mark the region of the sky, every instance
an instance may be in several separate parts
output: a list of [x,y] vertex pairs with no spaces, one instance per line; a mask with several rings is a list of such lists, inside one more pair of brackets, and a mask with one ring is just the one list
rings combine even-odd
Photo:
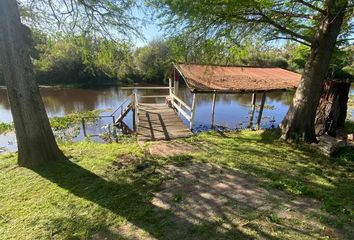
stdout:
[[145,39],[145,40],[137,38],[135,39],[134,43],[136,47],[141,47],[147,44],[151,40],[160,38],[164,35],[164,31],[158,26],[158,20],[151,20],[151,16],[144,11],[142,10],[137,9],[133,11],[133,14],[140,19],[141,19],[144,25],[144,26],[139,27],[141,28],[141,32]]

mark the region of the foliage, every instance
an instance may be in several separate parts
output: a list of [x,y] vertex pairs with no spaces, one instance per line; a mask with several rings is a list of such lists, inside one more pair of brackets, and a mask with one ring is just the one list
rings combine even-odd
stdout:
[[[200,1],[147,0],[148,5],[158,12],[157,17],[161,20],[169,33],[175,36],[183,36],[189,44],[197,45],[194,49],[200,48],[214,55],[215,49],[224,62],[229,62],[230,52],[236,52],[241,63],[248,65],[262,65],[279,66],[293,69],[302,70],[309,54],[309,47],[316,44],[316,40],[319,35],[321,23],[326,19],[325,9],[327,2],[321,1],[314,1],[310,3],[306,1],[266,1],[262,0],[256,1],[216,1],[212,0]],[[346,52],[343,47],[347,44],[354,29],[353,14],[354,4],[345,5],[346,1],[341,1],[329,7],[334,11],[341,11],[346,8],[344,22],[332,63],[328,73],[329,77],[344,78],[349,77],[344,71],[347,65],[342,54]],[[256,39],[261,39],[262,45],[284,45],[284,41],[292,41],[298,44],[294,51],[291,59],[281,57],[273,61],[274,55],[270,58],[263,56],[262,51],[249,55],[245,60],[241,59],[242,54],[238,45],[244,45],[250,38],[252,43],[257,43]],[[235,58],[231,56],[231,62],[235,64]],[[196,62],[193,57],[188,61]],[[219,50],[221,45],[223,50]]]
[[[75,127],[81,124],[81,119],[84,117],[89,117],[89,122],[91,118],[93,122],[97,116],[98,117],[102,111],[98,110],[93,110],[95,111],[80,112],[72,113],[65,116],[56,117],[52,117],[48,120],[50,120],[50,124],[53,130],[56,131],[62,131],[67,130],[71,127],[77,128]],[[13,123],[6,123],[0,122],[0,134],[3,134],[9,131],[13,131],[14,127]]]
[[[0,155],[0,193],[0,238],[4,239],[83,238],[105,238],[109,239],[130,238],[125,234],[133,235],[140,239],[158,238],[163,240],[167,236],[171,239],[178,238],[178,227],[188,228],[192,225],[191,231],[185,233],[183,238],[188,239],[224,238],[231,239],[244,236],[246,225],[237,232],[220,227],[229,222],[228,218],[218,219],[214,222],[208,222],[201,218],[200,224],[190,223],[188,214],[180,215],[190,209],[182,209],[178,215],[171,210],[158,207],[151,202],[156,193],[162,190],[161,184],[172,176],[162,176],[164,169],[174,163],[180,167],[192,161],[200,164],[211,163],[234,169],[255,177],[261,186],[278,192],[281,196],[289,194],[289,201],[293,201],[298,196],[303,196],[321,205],[321,209],[314,208],[309,212],[303,212],[307,218],[314,217],[320,222],[343,233],[343,239],[352,239],[353,199],[353,152],[346,151],[334,158],[329,159],[304,146],[297,146],[278,141],[278,135],[273,132],[251,131],[223,133],[213,132],[204,133],[185,140],[179,140],[177,145],[182,143],[194,145],[197,150],[185,155],[168,158],[154,158],[144,153],[134,140],[123,143],[101,144],[85,142],[60,145],[70,160],[63,163],[55,163],[32,170],[16,166],[16,154]],[[303,221],[310,221],[306,219],[291,222],[287,217],[277,215],[278,209],[263,210],[259,209],[255,212],[238,212],[242,223],[255,229],[260,228],[268,235],[250,235],[249,238],[265,238],[298,239],[304,236],[309,239],[325,238],[328,233],[327,229],[314,235],[305,235],[312,230],[303,227]],[[177,190],[170,197],[172,202],[178,206],[185,198]],[[232,211],[239,211],[238,206],[233,206]],[[288,213],[291,214],[291,209],[287,209]],[[293,228],[302,230],[297,232]]]
[[[317,33],[318,27],[323,20],[325,2],[317,0],[310,3],[305,1],[269,1],[265,0],[249,1],[217,1],[213,0],[199,1],[191,1],[185,0],[181,1],[169,0],[147,0],[147,4],[158,12],[158,16],[171,34],[179,35],[182,32],[187,32],[193,35],[203,36],[207,38],[221,39],[230,38],[237,42],[241,41],[247,36],[254,36],[270,40],[282,39],[291,40],[308,45],[312,44],[314,37]],[[345,42],[345,37],[353,31],[352,12],[353,5],[347,6],[346,1],[342,1],[333,7],[338,7],[349,8],[346,12],[346,19],[340,37],[342,43]]]
[[81,119],[84,117],[86,117],[94,119],[94,118],[99,116],[101,112],[100,110],[93,110],[95,111],[80,112],[68,114],[68,115],[60,117],[54,117],[50,118],[50,123],[52,128],[56,131],[61,130],[65,130],[69,128],[71,126],[76,125],[81,123]]
[[259,66],[266,66],[288,68],[289,66],[289,59],[285,59],[286,55],[285,49],[274,47],[265,46],[260,42],[252,42],[251,39],[248,40],[239,45],[231,41],[219,41],[215,39],[205,39],[198,44],[195,43],[198,41],[192,34],[192,37],[185,34],[172,38],[168,42],[171,49],[171,55],[175,62],[195,63],[204,64],[238,65]]
[[115,42],[89,36],[79,35],[81,36],[69,36],[59,37],[56,39],[50,38],[45,41],[46,44],[38,43],[37,45],[38,59],[34,60],[35,72],[39,83],[44,84],[103,84],[120,82],[127,79],[131,72],[132,57],[131,48],[129,44]]
[[166,79],[167,73],[170,71],[171,67],[170,52],[170,48],[167,43],[161,40],[153,40],[146,46],[137,49],[134,55],[134,59],[137,69],[137,71],[144,81],[149,82],[160,82]]
[[8,123],[0,122],[0,134],[3,134],[9,131],[13,130],[13,125],[12,123]]
[[132,9],[136,7],[136,0],[97,0],[93,1],[85,0],[76,1],[68,0],[38,0],[34,1],[24,0],[20,0],[19,3],[21,17],[23,22],[32,28],[39,29],[53,35],[59,32],[67,34],[78,33],[83,32],[107,38],[115,39],[129,38],[132,36],[140,36],[137,25],[138,19],[131,13]]

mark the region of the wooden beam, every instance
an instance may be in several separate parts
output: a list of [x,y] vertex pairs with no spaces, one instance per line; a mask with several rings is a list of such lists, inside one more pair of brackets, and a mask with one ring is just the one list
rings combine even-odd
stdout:
[[154,87],[150,86],[152,87],[145,86],[147,87],[119,87],[119,89],[128,90],[151,90],[149,89],[161,90],[165,89],[167,90],[171,88],[168,86],[158,86]]
[[257,128],[258,130],[260,129],[260,125],[262,117],[263,110],[265,102],[266,97],[266,93],[264,92],[262,95],[261,103],[258,116],[257,124]]
[[84,137],[87,137],[85,124],[85,120],[86,119],[82,118],[82,127],[84,135]]
[[251,107],[250,119],[249,121],[248,128],[252,128],[253,124],[254,115],[256,107],[256,93],[254,93],[252,94]]
[[190,130],[192,130],[193,129],[195,114],[196,97],[196,94],[193,94],[192,102],[191,111],[190,126]]
[[211,123],[211,127],[214,128],[214,122],[215,108],[216,97],[216,93],[213,94],[212,103],[212,108]]
[[172,93],[172,80],[170,76],[169,78],[169,93],[170,97]]
[[174,93],[177,97],[178,96],[179,88],[179,81],[174,81]]
[[134,132],[136,132],[137,128],[136,120],[136,116],[137,112],[135,111],[137,111],[136,106],[136,101],[135,94],[134,92],[131,96],[132,112],[133,116],[132,114],[133,128]]

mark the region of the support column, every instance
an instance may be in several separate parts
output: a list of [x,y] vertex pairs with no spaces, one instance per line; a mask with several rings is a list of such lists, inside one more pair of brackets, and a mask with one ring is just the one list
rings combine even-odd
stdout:
[[212,103],[212,108],[211,123],[211,127],[214,128],[214,122],[215,108],[216,97],[216,93],[213,94]]
[[251,107],[250,119],[249,121],[248,128],[252,128],[253,124],[254,115],[256,107],[256,93],[254,93],[252,94]]
[[177,97],[178,96],[179,84],[178,78],[178,74],[175,68],[173,72],[174,89],[174,93]]
[[174,93],[177,97],[178,96],[179,86],[179,82],[180,81],[176,80],[174,82]]
[[263,91],[261,103],[258,116],[257,124],[257,128],[258,130],[260,129],[260,125],[262,117],[263,110],[265,102],[266,97],[266,93],[264,92]]
[[196,99],[196,95],[197,94],[193,93],[192,103],[191,110],[190,126],[190,130],[194,129],[193,128],[195,115],[195,107],[196,101],[195,97]]
[[171,97],[172,91],[172,80],[169,76],[169,94]]
[[135,93],[133,93],[131,97],[132,107],[132,112],[133,128],[134,132],[136,132],[136,124],[137,126],[136,121],[136,104]]

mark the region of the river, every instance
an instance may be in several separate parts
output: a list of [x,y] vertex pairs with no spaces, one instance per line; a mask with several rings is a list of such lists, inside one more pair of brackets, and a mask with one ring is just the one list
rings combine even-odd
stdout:
[[[112,111],[131,94],[132,90],[124,89],[117,87],[113,87],[98,89],[90,89],[49,87],[47,88],[41,88],[41,94],[49,117],[56,116],[62,116],[74,112],[79,112],[100,109],[108,112]],[[215,120],[215,125],[230,129],[243,128],[247,126],[249,118],[250,106],[252,94],[221,94],[216,97]],[[278,125],[285,115],[292,100],[294,92],[272,92],[267,94],[261,125],[262,128],[270,128]],[[209,94],[197,94],[196,101],[195,130],[205,130],[211,128],[211,114],[212,96]],[[5,89],[0,89],[0,122],[12,122],[10,107]],[[181,87],[179,93],[179,97],[191,106],[192,95],[187,87]],[[160,95],[167,94],[169,90],[137,90],[138,94],[145,95]],[[0,136],[0,147],[14,141],[14,136],[12,133],[12,138]],[[128,126],[132,127],[132,116],[128,115],[125,121]],[[148,101],[157,102],[164,99],[149,99]],[[257,98],[257,104],[260,104],[261,93]],[[354,94],[354,87],[351,87],[351,94]],[[254,118],[257,119],[257,112]]]

